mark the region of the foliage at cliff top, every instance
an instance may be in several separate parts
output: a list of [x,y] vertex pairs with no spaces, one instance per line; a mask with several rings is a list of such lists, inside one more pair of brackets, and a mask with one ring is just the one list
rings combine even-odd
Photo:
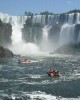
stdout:
[[[27,16],[40,15],[54,15],[56,13],[46,11],[42,12],[41,11],[39,15],[38,13],[33,14],[35,13],[25,11],[25,15]],[[68,13],[66,14],[75,13],[80,13],[80,10],[79,9],[75,9],[67,12],[61,13],[59,14],[65,14]]]
[[67,14],[74,13],[80,13],[80,10],[79,9],[75,9],[73,10],[72,10],[66,13],[69,13]]
[[30,16],[37,15],[54,15],[54,13],[46,11],[42,12],[40,12],[40,14],[37,13],[33,14],[35,13],[25,11],[25,15]]

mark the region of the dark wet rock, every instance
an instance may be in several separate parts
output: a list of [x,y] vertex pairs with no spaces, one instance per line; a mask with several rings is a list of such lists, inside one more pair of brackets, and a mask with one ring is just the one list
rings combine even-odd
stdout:
[[5,47],[10,44],[12,43],[11,37],[12,35],[12,27],[10,23],[3,23],[0,18],[0,46],[5,46]]
[[59,23],[62,24],[65,22],[66,18],[66,14],[60,14],[59,19]]
[[0,49],[0,57],[13,57],[14,54],[8,49],[4,48],[1,46]]
[[51,40],[54,44],[54,42],[57,43],[59,39],[60,35],[60,32],[62,24],[56,24],[52,26],[49,32],[48,36],[49,40]]
[[61,46],[61,47],[54,51],[49,54],[65,54],[76,55],[80,55],[80,43],[78,44],[70,44]]
[[32,22],[30,20],[25,22],[27,23],[25,25],[24,23],[24,28],[22,30],[22,39],[26,41],[27,42],[36,43],[34,42],[39,43],[41,41],[42,35],[42,26],[38,23],[37,23],[33,25],[32,26]]
[[78,42],[79,35],[80,29],[80,24],[76,24],[75,27],[74,33],[75,32],[74,38],[75,42]]

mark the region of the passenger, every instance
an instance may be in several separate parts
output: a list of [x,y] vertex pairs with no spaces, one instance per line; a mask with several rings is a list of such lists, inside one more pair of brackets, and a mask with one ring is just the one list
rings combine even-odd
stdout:
[[53,68],[49,68],[48,73],[48,75],[53,77],[54,75],[55,77],[58,76],[56,77],[62,76],[59,71]]
[[48,72],[51,73],[52,73],[52,69],[50,68]]
[[56,70],[54,74],[55,76],[59,76],[59,71]]
[[29,60],[25,59],[24,59],[25,62]]
[[18,60],[18,63],[21,63],[21,60]]
[[55,69],[51,68],[50,68],[48,72],[50,73],[54,73],[55,71]]

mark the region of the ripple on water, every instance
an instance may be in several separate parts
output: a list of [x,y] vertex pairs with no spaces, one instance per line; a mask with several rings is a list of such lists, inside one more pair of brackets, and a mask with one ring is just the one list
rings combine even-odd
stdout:
[[30,78],[37,79],[38,78],[39,79],[43,77],[43,75],[36,74],[32,75],[34,74],[30,75],[32,74],[28,74],[29,79]]
[[[55,96],[50,94],[46,94],[45,92],[38,91],[28,92],[24,92],[20,91],[22,92],[10,95],[4,94],[4,93],[1,95],[0,96],[3,98],[5,98],[5,100],[8,100],[6,99],[11,100],[17,100],[15,99],[22,100],[80,100],[79,96],[78,98],[64,98],[60,96]],[[4,99],[0,99],[2,100]]]

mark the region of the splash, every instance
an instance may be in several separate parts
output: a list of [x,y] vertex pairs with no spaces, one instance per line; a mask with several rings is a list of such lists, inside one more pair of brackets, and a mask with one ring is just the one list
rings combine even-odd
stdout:
[[40,51],[38,47],[36,47],[38,46],[32,43],[26,43],[22,41],[21,41],[17,43],[12,45],[11,47],[10,45],[10,51],[11,49],[14,53],[15,54],[19,54],[24,56],[27,55],[31,55],[38,54]]

